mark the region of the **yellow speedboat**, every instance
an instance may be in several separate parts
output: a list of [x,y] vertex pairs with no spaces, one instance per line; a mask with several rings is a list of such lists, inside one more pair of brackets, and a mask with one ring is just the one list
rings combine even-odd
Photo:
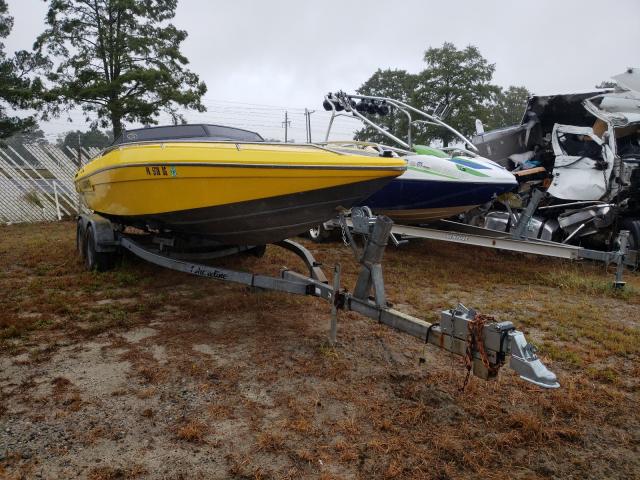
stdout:
[[112,146],[79,170],[75,180],[76,188],[87,207],[119,224],[155,230],[205,235],[222,243],[255,245],[275,242],[308,230],[312,226],[334,217],[339,209],[359,204],[406,170],[406,165],[403,159],[345,154],[315,145],[267,143],[256,133],[228,127],[209,125],[179,125],[126,131]]

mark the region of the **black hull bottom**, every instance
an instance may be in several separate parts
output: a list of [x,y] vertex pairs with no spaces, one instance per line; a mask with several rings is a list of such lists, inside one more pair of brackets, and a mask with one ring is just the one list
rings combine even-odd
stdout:
[[258,245],[276,242],[302,233],[322,222],[335,217],[341,207],[348,208],[360,204],[367,198],[390,182],[393,177],[387,177],[364,182],[354,183],[335,187],[225,205],[144,216],[128,217],[117,217],[101,214],[119,223],[127,225],[172,231],[183,234],[202,235],[226,245]]

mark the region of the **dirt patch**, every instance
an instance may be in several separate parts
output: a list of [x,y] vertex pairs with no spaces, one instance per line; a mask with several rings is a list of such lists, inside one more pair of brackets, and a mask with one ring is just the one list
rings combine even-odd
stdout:
[[121,333],[125,340],[131,343],[136,343],[140,341],[153,336],[159,332],[156,329],[147,327],[141,327]]
[[[494,383],[474,379],[460,392],[465,372],[460,360],[427,347],[425,364],[418,363],[424,344],[352,313],[339,313],[339,348],[326,346],[330,307],[321,300],[251,290],[169,272],[127,257],[117,270],[99,275],[87,273],[70,254],[74,249],[74,224],[0,226],[0,409],[0,478],[457,478],[635,478],[640,476],[640,297],[640,276],[627,273],[627,294],[609,290],[610,275],[597,265],[556,261],[419,241],[386,253],[385,268],[388,296],[400,310],[433,321],[438,311],[460,301],[503,320],[511,320],[537,343],[544,361],[560,376],[561,390],[544,391],[522,382],[505,367]],[[228,267],[275,274],[283,264],[300,269],[296,258],[271,246],[263,259],[240,257],[224,260]],[[357,267],[339,244],[308,245],[327,268],[341,261],[345,286],[354,286]]]

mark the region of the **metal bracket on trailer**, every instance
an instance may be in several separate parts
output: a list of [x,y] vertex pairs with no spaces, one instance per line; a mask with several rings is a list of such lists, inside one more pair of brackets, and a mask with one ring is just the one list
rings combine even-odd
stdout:
[[473,345],[469,345],[469,334],[475,322],[475,312],[459,306],[455,309],[442,312],[440,324],[433,324],[393,309],[388,306],[385,299],[381,263],[393,223],[386,217],[371,217],[368,210],[362,210],[356,213],[361,217],[354,232],[364,236],[364,246],[359,261],[362,266],[354,294],[340,289],[340,268],[336,267],[332,286],[327,280],[311,253],[301,245],[289,240],[276,244],[299,256],[309,268],[309,274],[305,275],[286,269],[282,270],[280,278],[255,274],[195,263],[169,257],[159,252],[147,249],[128,235],[116,232],[116,243],[144,260],[162,267],[204,277],[295,294],[315,296],[331,302],[330,340],[335,343],[337,328],[337,315],[339,310],[351,310],[438,347],[442,350],[463,356],[471,355],[470,361],[474,375],[487,380],[496,376],[500,367],[506,362],[523,379],[545,388],[558,388],[559,384],[554,373],[548,370],[535,354],[535,348],[526,342],[524,334],[516,330],[510,322],[494,322],[483,324],[480,337],[476,339]]

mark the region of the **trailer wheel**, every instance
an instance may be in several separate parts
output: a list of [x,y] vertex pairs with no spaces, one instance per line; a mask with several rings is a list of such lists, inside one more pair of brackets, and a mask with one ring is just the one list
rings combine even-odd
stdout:
[[92,226],[88,225],[84,239],[84,246],[85,253],[84,257],[86,270],[102,272],[109,270],[113,264],[113,254],[109,252],[97,252],[95,248],[95,236]]
[[330,239],[332,235],[332,231],[325,228],[323,224],[319,224],[309,229],[309,236],[312,241],[316,243],[322,243]]
[[632,250],[636,250],[640,249],[640,219],[626,219],[623,223],[623,229],[630,231],[629,239],[628,248]]
[[78,220],[77,224],[76,241],[76,249],[78,254],[81,259],[85,259],[85,233],[82,220]]

